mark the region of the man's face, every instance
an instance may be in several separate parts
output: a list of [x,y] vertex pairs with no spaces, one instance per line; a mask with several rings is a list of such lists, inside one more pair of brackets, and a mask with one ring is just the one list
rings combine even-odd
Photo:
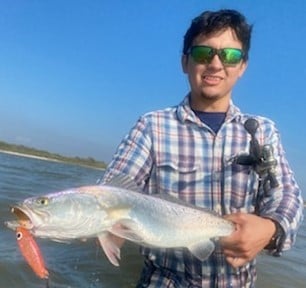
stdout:
[[[182,55],[182,65],[184,73],[188,75],[191,91],[191,105],[195,110],[218,111],[222,110],[225,112],[228,107],[232,89],[239,77],[243,75],[247,65],[243,60],[237,64],[233,65],[224,65],[221,61],[218,55],[214,56],[210,63],[199,63],[195,62],[191,55]],[[216,49],[229,48],[242,48],[242,44],[237,38],[235,32],[229,28],[216,34],[213,34],[208,36],[200,35],[194,40],[192,45],[203,45],[212,47]]]

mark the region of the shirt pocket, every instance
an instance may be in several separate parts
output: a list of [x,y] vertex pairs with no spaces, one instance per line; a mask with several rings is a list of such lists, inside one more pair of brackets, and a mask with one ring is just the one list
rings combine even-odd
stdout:
[[160,161],[156,166],[156,174],[158,186],[158,192],[170,194],[179,198],[185,198],[183,194],[193,188],[194,189],[196,183],[200,178],[199,168],[199,164],[194,161],[179,161],[168,160],[164,161]]

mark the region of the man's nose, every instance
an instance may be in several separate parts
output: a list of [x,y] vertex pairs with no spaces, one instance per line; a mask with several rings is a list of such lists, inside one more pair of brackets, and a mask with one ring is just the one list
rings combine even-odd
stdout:
[[223,68],[223,64],[218,54],[215,54],[209,64],[209,67],[212,67],[216,69],[221,69]]

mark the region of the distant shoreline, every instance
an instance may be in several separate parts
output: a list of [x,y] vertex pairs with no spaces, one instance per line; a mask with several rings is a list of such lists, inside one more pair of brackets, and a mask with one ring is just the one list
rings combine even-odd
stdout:
[[11,151],[4,150],[0,149],[0,153],[2,153],[18,156],[30,158],[42,160],[56,162],[62,162],[62,161],[55,159],[39,156],[33,155],[22,153]]
[[91,157],[84,158],[76,156],[77,157],[70,157],[35,148],[22,145],[14,144],[5,142],[0,140],[0,152],[18,156],[25,157],[42,160],[48,161],[65,163],[73,165],[88,167],[103,170],[108,166],[102,161],[98,161]]
[[0,149],[0,153],[1,153],[18,156],[20,157],[24,157],[28,158],[41,160],[46,161],[62,163],[66,163],[67,164],[81,166],[99,170],[105,170],[105,168],[102,168],[79,163],[73,163],[68,161],[64,161],[56,159],[40,156],[23,153],[12,151],[11,151]]

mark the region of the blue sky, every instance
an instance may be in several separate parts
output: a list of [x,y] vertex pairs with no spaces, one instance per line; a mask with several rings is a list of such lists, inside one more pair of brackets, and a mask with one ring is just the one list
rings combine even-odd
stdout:
[[288,158],[299,182],[305,187],[306,139],[305,127],[306,119],[304,86],[306,82],[305,36],[306,32],[306,0],[286,1],[245,1],[153,0],[114,0],[110,1],[82,0],[1,0],[0,5],[0,94],[1,98],[0,113],[0,140],[29,146],[69,156],[91,157],[108,162],[120,141],[141,114],[153,110],[177,104],[188,91],[188,82],[180,67],[180,60],[183,36],[192,19],[204,10],[214,10],[222,8],[240,9],[254,26],[248,70],[235,88],[233,95],[234,102],[244,111],[270,117],[277,123]]

